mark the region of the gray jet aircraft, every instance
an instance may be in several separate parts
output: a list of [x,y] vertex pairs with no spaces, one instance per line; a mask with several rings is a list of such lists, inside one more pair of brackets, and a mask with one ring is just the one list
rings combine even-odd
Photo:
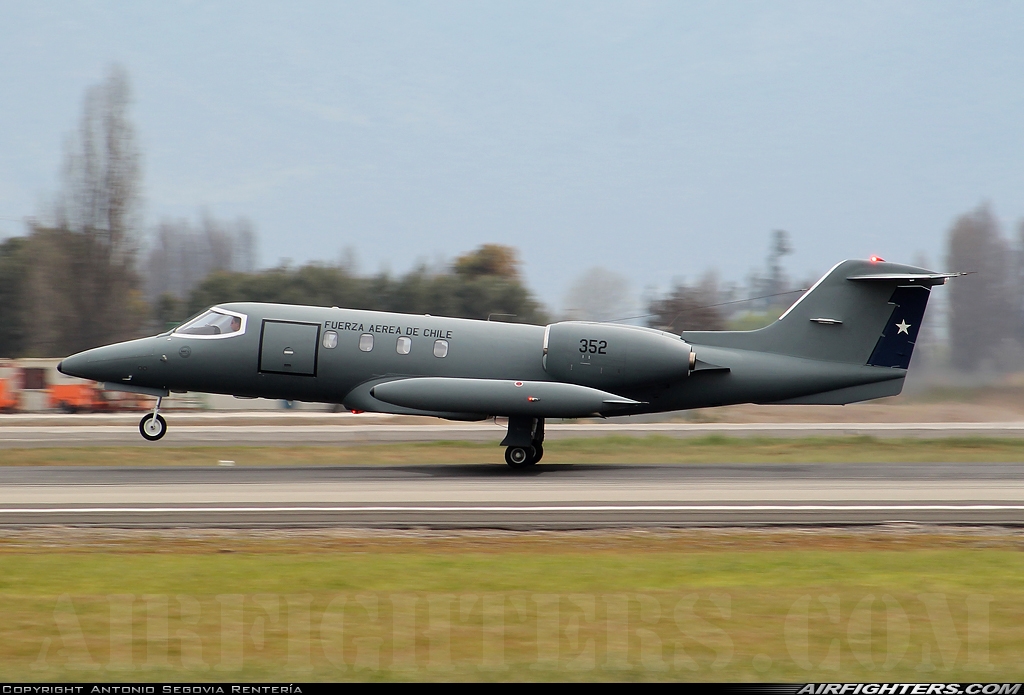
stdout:
[[439,417],[454,420],[480,420],[494,416],[508,417],[505,460],[513,468],[529,467],[542,459],[545,419],[632,415],[734,404],[843,404],[895,395],[901,391],[932,286],[956,275],[875,260],[847,260],[836,265],[772,324],[756,331],[692,331],[677,335],[653,329],[618,324],[568,321],[542,326],[349,309],[238,302],[215,306],[174,330],[155,336],[92,349],[64,359],[57,368],[64,374],[104,382],[104,388],[156,396],[156,406],[139,424],[146,440],[160,440],[167,428],[159,406],[168,393],[189,391],[340,404],[349,410]]

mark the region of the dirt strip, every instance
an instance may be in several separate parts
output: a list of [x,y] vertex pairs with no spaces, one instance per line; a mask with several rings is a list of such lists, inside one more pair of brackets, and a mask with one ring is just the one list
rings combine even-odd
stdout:
[[0,530],[0,553],[176,553],[199,554],[232,552],[281,554],[337,552],[494,553],[536,552],[567,553],[616,553],[811,550],[878,551],[977,549],[1024,550],[1024,530],[998,527],[970,528],[895,524],[854,529],[842,528],[770,529],[748,528],[634,529],[607,531],[545,531],[541,532],[330,529],[247,530],[227,529],[187,529],[137,530],[67,527],[44,527]]

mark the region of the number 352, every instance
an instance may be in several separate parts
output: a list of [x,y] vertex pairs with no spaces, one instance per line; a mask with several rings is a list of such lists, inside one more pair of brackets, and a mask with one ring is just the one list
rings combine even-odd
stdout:
[[580,353],[601,354],[606,354],[607,341],[603,340],[594,340],[580,339]]

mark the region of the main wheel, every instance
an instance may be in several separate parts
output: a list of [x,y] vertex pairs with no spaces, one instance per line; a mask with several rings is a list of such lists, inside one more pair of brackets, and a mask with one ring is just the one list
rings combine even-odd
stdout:
[[531,448],[534,453],[532,460],[532,464],[536,464],[542,459],[544,452],[542,443],[538,442],[534,442]]
[[525,468],[535,463],[533,446],[528,448],[511,446],[506,448],[505,457],[506,462],[511,468],[518,469]]
[[140,432],[147,441],[156,441],[163,437],[167,429],[166,421],[161,415],[149,413],[141,419],[139,426]]

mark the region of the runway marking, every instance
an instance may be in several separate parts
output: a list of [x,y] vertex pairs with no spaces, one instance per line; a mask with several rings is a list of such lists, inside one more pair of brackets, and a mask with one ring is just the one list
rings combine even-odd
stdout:
[[501,512],[522,513],[545,512],[756,512],[894,511],[1024,511],[1024,505],[974,504],[961,505],[936,504],[932,505],[613,505],[507,506],[279,506],[233,507],[207,506],[143,507],[74,507],[52,508],[1,508],[0,514],[83,514],[128,513],[136,514],[197,512],[214,513],[303,512],[389,513],[412,512]]

